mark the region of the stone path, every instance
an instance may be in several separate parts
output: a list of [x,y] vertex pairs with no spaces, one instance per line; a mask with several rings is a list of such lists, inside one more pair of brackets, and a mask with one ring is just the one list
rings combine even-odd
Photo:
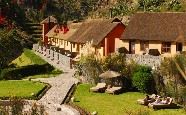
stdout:
[[[51,87],[46,93],[39,101],[38,99],[38,103],[44,105],[46,109],[46,112],[50,115],[80,115],[80,113],[76,110],[61,103],[64,101],[64,100],[66,96],[70,89],[73,85],[78,83],[78,80],[72,77],[74,73],[74,70],[59,66],[55,63],[52,61],[48,59],[44,56],[43,55],[36,52],[36,54],[43,58],[45,60],[49,63],[53,65],[55,67],[64,71],[64,73],[56,77],[48,78],[44,78],[32,79],[37,81],[39,81],[38,80],[42,82],[48,83],[52,86]],[[58,111],[57,112],[57,107],[59,110],[59,108],[62,110]]]
[[38,52],[34,52],[35,54],[39,56],[50,64],[54,66],[56,68],[65,72],[68,72],[73,70],[68,67],[66,67],[60,64],[57,64],[57,61],[53,60],[52,60],[49,58],[48,58],[42,54]]

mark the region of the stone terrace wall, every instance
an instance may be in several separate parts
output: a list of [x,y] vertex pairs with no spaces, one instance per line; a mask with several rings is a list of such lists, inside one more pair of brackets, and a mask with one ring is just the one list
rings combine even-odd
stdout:
[[47,49],[46,47],[41,46],[38,44],[33,44],[33,49],[34,51],[39,53],[46,57],[46,58],[51,60],[53,63],[58,64],[59,67],[60,65],[63,66],[70,68],[71,68],[71,58],[61,54],[62,53],[59,53],[51,49]]
[[149,55],[145,55],[131,54],[126,54],[126,59],[127,61],[134,60],[137,64],[151,66],[149,67],[154,67],[152,66],[156,67],[160,66],[161,62],[161,56],[155,56]]
[[[60,64],[70,68],[71,66],[71,58],[61,54],[51,49],[47,49],[44,47],[37,45],[39,44],[34,44],[33,46],[33,50],[40,53],[41,54],[55,63],[59,65],[60,65]],[[131,54],[126,54],[126,60],[128,61],[133,60],[138,64],[142,65],[146,65],[148,66],[158,68],[156,67],[160,66],[162,57],[160,56],[145,55]]]

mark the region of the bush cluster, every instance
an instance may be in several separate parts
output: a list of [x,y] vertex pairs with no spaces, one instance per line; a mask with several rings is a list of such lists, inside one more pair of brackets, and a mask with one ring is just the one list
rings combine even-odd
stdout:
[[46,73],[51,71],[54,70],[54,67],[49,64],[38,65],[36,64],[34,65],[30,65],[17,68],[10,68],[2,69],[0,72],[0,80],[18,80],[24,78],[24,77],[38,74]]
[[108,82],[112,84],[112,85],[121,86],[126,90],[130,90],[137,89],[140,91],[144,92],[148,92],[152,91],[154,94],[154,80],[153,76],[151,72],[151,68],[146,66],[142,66],[137,64],[134,62],[127,63],[126,60],[125,54],[119,53],[121,54],[113,54],[106,57],[100,61],[101,60],[96,59],[96,57],[92,56],[84,56],[76,65],[77,73],[81,76],[83,76],[83,79],[87,79],[86,83],[87,82],[97,84],[95,83],[101,82],[99,76],[102,73],[109,70],[118,72],[122,75],[120,77],[109,79],[104,79],[104,82]]
[[138,66],[138,68],[134,72],[132,76],[132,82],[133,86],[135,86],[139,91],[144,92],[150,92],[152,88],[153,80],[153,76],[151,72],[151,68],[146,66]]

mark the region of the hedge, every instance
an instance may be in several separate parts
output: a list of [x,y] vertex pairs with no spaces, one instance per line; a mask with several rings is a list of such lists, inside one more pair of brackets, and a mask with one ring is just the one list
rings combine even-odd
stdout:
[[47,73],[55,69],[54,68],[54,67],[47,63],[47,64],[40,65],[34,64],[36,65],[30,65],[17,68],[10,68],[2,69],[0,72],[0,80],[18,80],[28,76],[40,74],[45,73]]

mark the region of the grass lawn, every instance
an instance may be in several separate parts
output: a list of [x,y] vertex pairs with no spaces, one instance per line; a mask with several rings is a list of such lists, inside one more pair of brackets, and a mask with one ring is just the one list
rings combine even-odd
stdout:
[[[26,66],[31,65],[37,64],[40,65],[48,63],[40,57],[35,54],[32,50],[28,49],[24,49],[24,51],[21,56],[18,57],[18,58],[11,62],[16,65],[16,67]],[[54,77],[58,75],[63,73],[63,72],[57,69],[54,69],[54,70],[48,73],[47,73],[36,75],[25,77],[28,78],[33,78],[31,79],[40,78],[45,78]]]
[[36,55],[35,54],[32,50],[26,49],[24,49],[24,51],[21,56],[20,56],[13,61],[12,63],[19,67],[24,66],[36,64],[40,65],[44,64],[48,63],[47,62],[43,60],[43,59]]
[[74,95],[75,99],[75,104],[78,105],[86,110],[90,112],[97,111],[98,113],[98,115],[139,115],[186,115],[186,112],[182,109],[172,109],[156,110],[156,111],[145,106],[139,105],[136,102],[137,99],[144,98],[145,96],[145,94],[137,92],[126,92],[122,94],[118,95],[113,95],[102,93],[97,93],[89,92],[89,89],[91,86],[87,84],[81,84],[79,85],[78,85],[77,89]]
[[11,80],[9,81],[0,81],[0,98],[9,97],[14,96],[22,98],[27,98],[27,99],[31,98],[33,99],[36,97],[31,94],[34,93],[36,95],[47,85],[42,83],[30,81],[18,80]]

